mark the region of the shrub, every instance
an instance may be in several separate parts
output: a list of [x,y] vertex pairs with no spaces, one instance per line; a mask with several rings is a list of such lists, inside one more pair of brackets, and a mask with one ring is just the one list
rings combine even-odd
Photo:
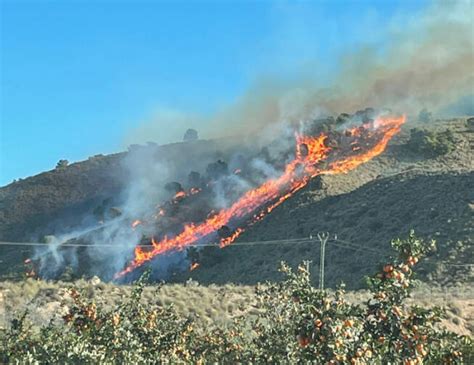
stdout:
[[219,160],[213,163],[209,163],[206,168],[206,172],[209,179],[213,179],[216,180],[220,178],[222,176],[227,175],[229,174],[228,167],[227,163],[225,161]]
[[399,251],[399,257],[390,264],[382,267],[380,273],[369,280],[372,297],[364,307],[354,306],[345,302],[343,285],[332,296],[311,286],[308,265],[299,266],[297,274],[284,264],[282,268],[289,278],[284,283],[272,285],[258,294],[262,306],[266,309],[256,323],[257,336],[254,341],[256,351],[252,355],[252,361],[259,363],[273,362],[282,363],[310,362],[335,364],[348,363],[352,364],[381,363],[401,364],[442,363],[462,363],[462,349],[466,350],[472,344],[471,340],[443,331],[436,331],[434,325],[440,321],[442,313],[440,308],[428,309],[404,306],[403,301],[408,296],[413,285],[412,279],[413,267],[421,257],[432,248],[433,243],[427,243],[415,237],[412,231],[406,240],[395,240],[392,245]]
[[186,342],[191,340],[192,325],[190,321],[178,317],[171,307],[146,307],[139,302],[147,276],[146,274],[138,282],[131,295],[130,299],[110,312],[106,312],[94,302],[85,299],[86,296],[74,289],[69,292],[73,302],[63,317],[64,326],[51,324],[41,329],[39,333],[32,332],[26,320],[26,314],[13,321],[9,330],[3,337],[0,362],[5,363],[23,363],[27,362],[54,363],[137,363],[150,362],[159,363],[168,361],[173,362],[182,361],[190,358],[192,345]]
[[469,131],[473,132],[474,130],[474,119],[473,117],[466,119],[466,126]]
[[183,141],[193,141],[198,140],[198,132],[194,129],[187,129],[183,137]]
[[63,168],[67,167],[69,165],[69,161],[64,159],[60,159],[56,165],[56,169]]
[[432,113],[430,112],[425,108],[421,110],[418,116],[418,120],[425,123],[428,123],[432,121]]
[[336,124],[339,125],[343,124],[349,121],[351,117],[349,114],[345,113],[341,113],[336,119]]
[[288,364],[297,363],[338,364],[459,364],[472,362],[472,339],[437,329],[436,324],[444,313],[440,308],[426,309],[417,306],[409,307],[403,304],[413,286],[413,269],[419,259],[433,248],[434,242],[421,241],[411,232],[407,239],[393,241],[392,245],[399,253],[392,263],[382,266],[379,273],[368,280],[372,296],[364,305],[359,306],[347,303],[343,285],[334,294],[314,288],[311,284],[308,262],[303,264],[295,272],[283,264],[281,269],[286,275],[286,280],[257,288],[257,301],[253,319],[238,318],[226,328],[195,328],[191,320],[177,317],[172,307],[145,307],[140,301],[146,277],[139,280],[129,300],[108,313],[93,302],[86,300],[76,289],[69,292],[73,301],[64,315],[64,326],[51,324],[36,333],[28,327],[26,314],[13,321],[10,329],[1,332],[0,361],[8,363],[241,363],[265,363]]
[[446,154],[455,149],[455,139],[453,133],[448,129],[442,132],[436,132],[415,128],[410,130],[410,138],[407,145],[413,151],[422,154],[426,156],[433,157]]

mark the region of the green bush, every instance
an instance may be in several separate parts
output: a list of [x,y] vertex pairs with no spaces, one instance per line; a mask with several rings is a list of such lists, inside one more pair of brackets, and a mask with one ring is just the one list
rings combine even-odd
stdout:
[[422,122],[427,123],[431,122],[433,118],[432,117],[432,113],[430,112],[425,108],[421,110],[418,116],[418,120]]
[[472,117],[467,119],[465,124],[466,124],[467,129],[472,132],[474,131],[474,118]]
[[257,287],[257,301],[253,319],[240,317],[226,328],[196,328],[191,319],[178,317],[171,306],[145,306],[139,302],[147,277],[139,280],[129,300],[111,311],[106,311],[74,290],[70,292],[73,304],[69,306],[62,325],[53,323],[37,332],[29,328],[26,314],[13,321],[10,328],[1,332],[0,362],[9,363],[218,363],[288,364],[299,363],[334,364],[459,364],[472,362],[472,339],[437,329],[436,325],[444,314],[440,308],[426,309],[417,306],[409,307],[403,303],[413,287],[413,268],[421,257],[430,251],[435,243],[417,239],[412,231],[407,239],[392,241],[399,254],[391,263],[381,267],[380,272],[368,280],[372,296],[365,304],[359,306],[347,303],[342,285],[334,294],[316,289],[311,285],[309,267],[306,262],[295,272],[283,264],[282,269],[287,278],[283,282]]
[[56,169],[64,168],[68,166],[69,165],[69,161],[64,159],[60,159],[56,165]]
[[415,128],[410,130],[410,138],[407,145],[413,151],[430,157],[434,157],[446,154],[455,149],[455,144],[456,142],[453,133],[448,129],[442,132],[436,132]]

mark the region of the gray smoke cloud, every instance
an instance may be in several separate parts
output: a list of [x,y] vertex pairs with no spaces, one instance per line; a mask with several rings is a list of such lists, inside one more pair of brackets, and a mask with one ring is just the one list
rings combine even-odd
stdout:
[[[167,126],[181,126],[181,132],[189,126],[199,129],[202,135],[213,138],[222,136],[250,134],[274,124],[311,119],[326,114],[334,114],[362,109],[368,106],[376,108],[389,108],[401,113],[416,114],[425,107],[435,113],[445,114],[449,112],[464,115],[471,114],[473,109],[474,81],[474,35],[473,31],[474,13],[472,1],[436,1],[421,13],[401,13],[379,25],[387,34],[383,45],[360,44],[349,51],[343,52],[334,60],[335,70],[324,82],[318,81],[318,75],[307,67],[302,71],[283,71],[281,75],[273,77],[267,75],[255,81],[252,87],[233,104],[222,108],[210,117],[198,116],[179,112],[160,114],[141,125],[131,133],[127,141],[143,141],[147,138],[167,138]],[[371,32],[379,32],[378,28],[366,30],[368,39]],[[313,69],[319,67],[315,60]],[[179,137],[173,132],[173,138]]]

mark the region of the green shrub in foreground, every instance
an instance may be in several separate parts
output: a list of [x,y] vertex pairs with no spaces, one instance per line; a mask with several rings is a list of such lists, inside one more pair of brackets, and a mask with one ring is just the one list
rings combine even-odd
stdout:
[[443,313],[440,308],[428,309],[403,305],[412,288],[412,271],[419,259],[429,251],[434,243],[427,243],[415,237],[412,231],[407,239],[392,241],[399,254],[393,262],[382,267],[379,273],[368,280],[372,296],[362,307],[350,304],[345,300],[342,286],[333,294],[314,288],[310,282],[310,275],[307,263],[300,266],[296,273],[283,263],[282,270],[287,276],[285,281],[257,287],[257,316],[253,318],[239,318],[227,328],[213,329],[195,328],[191,320],[178,317],[172,307],[153,307],[141,305],[140,298],[145,282],[145,277],[137,283],[129,300],[111,311],[105,311],[93,302],[86,300],[75,289],[70,292],[74,304],[68,308],[63,325],[50,325],[36,332],[29,327],[26,314],[12,322],[10,330],[2,332],[2,344],[0,361],[8,363],[223,363],[285,364],[304,363],[329,364],[454,364],[469,363],[472,357],[472,339],[435,328]]

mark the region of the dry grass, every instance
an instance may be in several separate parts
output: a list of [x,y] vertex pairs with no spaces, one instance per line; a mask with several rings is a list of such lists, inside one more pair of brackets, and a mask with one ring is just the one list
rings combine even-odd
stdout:
[[[128,296],[131,286],[120,286],[93,280],[89,281],[81,280],[72,283],[39,281],[31,279],[21,282],[0,281],[0,326],[6,326],[8,322],[15,314],[28,309],[32,320],[37,325],[45,324],[52,318],[59,319],[62,311],[61,303],[67,303],[66,289],[74,286],[82,290],[85,295],[109,307],[122,301]],[[163,305],[172,304],[179,314],[193,317],[201,326],[224,326],[230,322],[233,317],[244,315],[250,316],[254,313],[255,289],[251,286],[226,285],[222,286],[213,285],[207,286],[202,286],[195,282],[191,281],[185,284],[166,284],[160,288],[156,286],[147,286],[143,294],[143,299],[146,303]],[[474,332],[474,288],[470,286],[461,286],[449,288],[442,288],[423,285],[414,291],[408,302],[425,307],[436,305],[445,307],[447,311],[447,317],[442,324],[446,328],[457,333],[472,336]],[[347,297],[350,302],[360,303],[368,299],[369,295],[368,291],[360,290],[347,292]]]

